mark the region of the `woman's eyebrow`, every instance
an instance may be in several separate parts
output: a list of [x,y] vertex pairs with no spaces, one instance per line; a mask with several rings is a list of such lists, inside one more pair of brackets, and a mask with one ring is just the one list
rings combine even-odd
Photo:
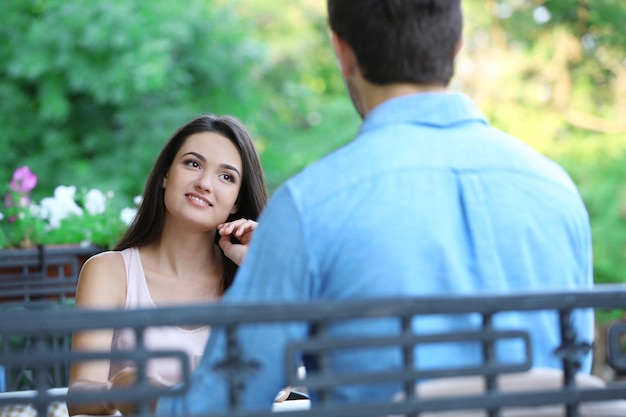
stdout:
[[240,172],[239,171],[236,167],[229,164],[220,164],[221,167],[227,169],[231,170],[235,172],[240,176],[241,176]]
[[206,160],[206,158],[202,155],[196,152],[191,151],[184,154],[183,153],[183,157],[188,155],[192,155],[196,157],[202,161],[205,162]]

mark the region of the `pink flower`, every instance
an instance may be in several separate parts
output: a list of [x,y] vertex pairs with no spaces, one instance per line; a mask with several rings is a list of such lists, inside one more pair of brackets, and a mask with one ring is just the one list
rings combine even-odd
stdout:
[[26,166],[24,166],[16,169],[10,182],[10,187],[12,191],[18,192],[27,193],[34,189],[37,184],[37,176]]

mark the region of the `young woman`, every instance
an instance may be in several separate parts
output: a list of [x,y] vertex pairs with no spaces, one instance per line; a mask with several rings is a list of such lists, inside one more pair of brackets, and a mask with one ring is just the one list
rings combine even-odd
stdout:
[[[112,251],[104,252],[90,258],[82,268],[77,289],[76,304],[77,308],[122,309],[145,308],[216,301],[231,284],[238,266],[243,259],[258,216],[269,198],[259,157],[249,134],[241,122],[230,116],[201,115],[182,126],[165,145],[158,157],[147,180],[142,202],[134,220]],[[73,363],[70,370],[70,390],[89,389],[105,390],[134,376],[132,364],[103,361]],[[185,350],[193,363],[202,353],[209,334],[209,327],[194,328],[168,327],[149,329],[145,337],[146,345],[153,348],[175,348]],[[73,336],[73,349],[77,351],[129,350],[134,344],[134,335],[130,329],[81,332]],[[148,369],[151,378],[165,385],[174,385],[181,380],[181,371],[171,360],[161,359],[149,362]],[[112,403],[94,404],[68,404],[69,414],[111,414],[117,409]]]

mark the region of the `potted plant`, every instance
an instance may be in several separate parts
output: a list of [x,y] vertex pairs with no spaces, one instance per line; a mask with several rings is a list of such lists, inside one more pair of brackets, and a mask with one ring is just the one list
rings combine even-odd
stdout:
[[16,169],[2,194],[2,201],[0,205],[0,286],[5,285],[4,291],[0,291],[0,302],[6,301],[9,287],[17,282],[24,283],[27,276],[37,274],[75,284],[81,266],[88,257],[100,251],[110,248],[121,235],[136,213],[135,206],[116,209],[113,203],[113,192],[105,193],[97,189],[79,190],[74,186],[57,186],[53,195],[34,202],[30,194],[37,184],[37,176],[26,165]]

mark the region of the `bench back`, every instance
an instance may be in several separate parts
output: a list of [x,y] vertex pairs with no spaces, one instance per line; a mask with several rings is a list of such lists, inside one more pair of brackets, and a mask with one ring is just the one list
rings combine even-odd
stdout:
[[[142,310],[108,311],[53,310],[48,312],[26,311],[4,312],[0,321],[0,336],[2,343],[0,362],[9,369],[18,366],[32,369],[39,392],[28,400],[43,412],[51,401],[63,401],[68,398],[74,401],[124,399],[142,402],[142,415],[149,415],[147,404],[157,396],[180,394],[186,390],[185,384],[171,390],[158,389],[147,386],[145,375],[145,361],[157,357],[174,357],[182,363],[185,382],[189,378],[191,366],[185,353],[180,351],[147,351],[143,345],[143,332],[151,326],[190,325],[223,326],[227,336],[226,360],[219,367],[230,379],[230,412],[206,416],[271,416],[272,412],[246,412],[240,409],[246,372],[254,372],[255,365],[244,361],[237,346],[237,330],[242,326],[270,323],[309,322],[311,331],[309,338],[289,344],[283,354],[288,385],[302,387],[319,399],[310,410],[285,412],[284,416],[348,417],[413,415],[428,416],[521,416],[526,414],[510,414],[512,409],[546,407],[559,403],[558,414],[546,414],[572,417],[590,415],[581,413],[593,402],[626,399],[626,382],[613,382],[606,384],[577,375],[581,357],[593,347],[579,341],[569,321],[574,310],[591,308],[598,310],[626,309],[626,285],[601,285],[592,290],[525,294],[494,294],[479,296],[420,297],[345,301],[317,301],[304,304],[256,305],[200,305]],[[46,379],[36,376],[47,373],[51,366],[95,358],[131,359],[138,364],[139,378],[137,385],[129,390],[94,393],[48,394]],[[492,321],[497,314],[510,311],[535,311],[552,309],[559,318],[562,340],[555,353],[562,361],[562,371],[541,377],[547,384],[537,384],[537,375],[532,368],[531,336],[524,330],[495,328]],[[133,352],[114,352],[86,353],[50,349],[45,342],[80,330],[114,328],[121,326],[136,331],[138,345]],[[347,349],[392,346],[402,350],[403,368],[374,373],[336,374],[328,363],[329,354]],[[423,370],[415,366],[414,347],[441,342],[479,343],[483,350],[484,363],[474,366]],[[354,337],[328,338],[325,331],[338,320],[386,318],[395,318],[402,323],[402,333],[383,337]],[[394,399],[364,404],[342,404],[333,400],[332,391],[340,386],[382,382],[399,382],[403,388]],[[434,314],[448,315],[473,314],[480,316],[482,325],[477,329],[454,333],[416,334],[411,325],[413,318]],[[519,340],[526,348],[526,359],[515,363],[498,363],[493,346],[501,340]],[[303,378],[298,376],[299,359],[304,355],[316,357],[319,369]],[[35,341],[33,350],[27,351],[13,348],[8,341],[17,336],[30,336]],[[622,363],[626,354],[621,349],[612,349],[610,361]],[[0,397],[0,405],[19,402],[25,399],[6,394]],[[519,375],[527,386],[522,390],[508,387]],[[626,405],[616,402],[616,415],[626,416]],[[442,382],[451,384],[443,387],[444,396],[435,388]],[[431,414],[444,409],[453,414]],[[463,393],[461,387],[471,387]],[[540,417],[536,411],[529,415]]]

